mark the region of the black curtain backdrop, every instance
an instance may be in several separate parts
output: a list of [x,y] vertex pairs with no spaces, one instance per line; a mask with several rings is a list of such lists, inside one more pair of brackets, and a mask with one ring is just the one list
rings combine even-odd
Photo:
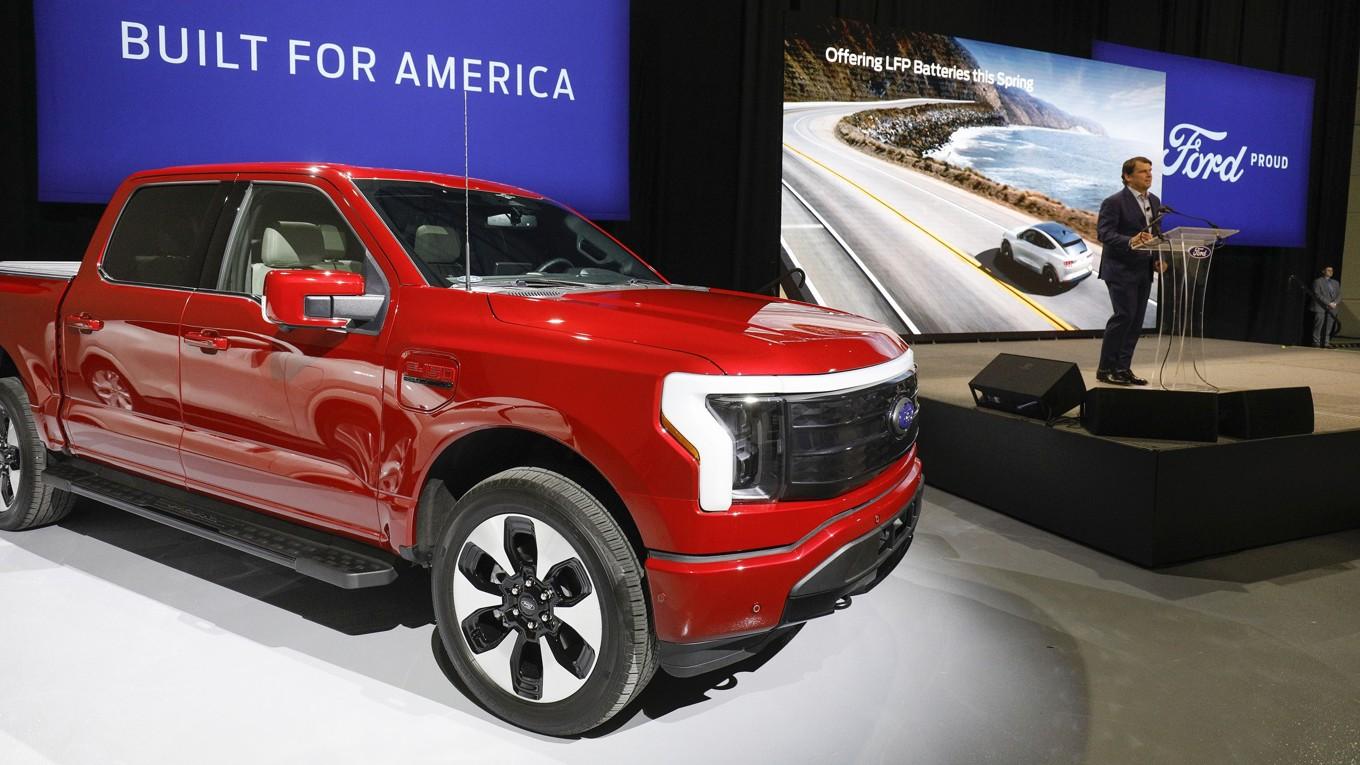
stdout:
[[[1357,62],[1360,57],[1360,4],[1350,0],[1217,0],[996,2],[979,0],[697,0],[679,3],[636,0],[632,4],[631,81],[631,220],[606,222],[605,226],[676,282],[755,290],[779,276],[778,248],[783,21],[790,11],[805,19],[840,17],[1085,57],[1095,39],[1314,78],[1316,82],[1309,191],[1309,243],[1300,249],[1230,247],[1215,258],[1207,306],[1206,333],[1214,337],[1295,344],[1304,340],[1305,299],[1287,284],[1290,274],[1308,282],[1324,264],[1341,265],[1354,122]],[[79,259],[101,208],[36,202],[36,101],[31,4],[21,1],[4,4],[0,67],[5,105],[0,146],[10,178],[0,186],[0,259]]]

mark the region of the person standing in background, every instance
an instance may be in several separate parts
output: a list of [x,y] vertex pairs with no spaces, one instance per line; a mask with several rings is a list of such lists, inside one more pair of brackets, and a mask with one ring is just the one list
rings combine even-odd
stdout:
[[1327,348],[1332,347],[1330,341],[1337,329],[1336,310],[1340,294],[1340,284],[1332,277],[1334,272],[1332,266],[1325,266],[1319,277],[1313,281],[1311,290],[1314,299],[1311,303],[1310,308],[1314,314],[1313,343],[1314,347]]
[[1151,289],[1153,270],[1164,271],[1166,266],[1157,253],[1132,249],[1155,238],[1155,223],[1161,207],[1160,199],[1149,191],[1152,181],[1152,163],[1147,157],[1137,156],[1124,161],[1121,173],[1125,188],[1101,202],[1097,223],[1097,235],[1103,247],[1098,277],[1106,282],[1113,310],[1106,327],[1096,376],[1099,381],[1121,385],[1146,385],[1148,381],[1135,375],[1131,368],[1133,353],[1141,333]]

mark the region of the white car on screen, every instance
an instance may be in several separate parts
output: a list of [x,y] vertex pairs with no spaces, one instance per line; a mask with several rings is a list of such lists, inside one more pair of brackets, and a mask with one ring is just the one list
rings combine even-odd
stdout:
[[1050,287],[1075,282],[1092,274],[1092,253],[1080,235],[1059,222],[1047,221],[1004,232],[1000,248],[1000,257],[1003,262],[1010,261],[1029,269],[1042,276]]

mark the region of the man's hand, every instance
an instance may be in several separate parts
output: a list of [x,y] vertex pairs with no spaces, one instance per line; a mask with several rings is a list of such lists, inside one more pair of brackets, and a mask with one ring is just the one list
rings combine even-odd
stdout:
[[1152,239],[1152,235],[1147,231],[1136,233],[1130,240],[1130,246],[1135,247],[1144,244]]

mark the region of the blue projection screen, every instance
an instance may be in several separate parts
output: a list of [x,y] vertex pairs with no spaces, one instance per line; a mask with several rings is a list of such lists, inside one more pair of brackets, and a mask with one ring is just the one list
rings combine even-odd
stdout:
[[[1092,56],[1098,60],[1166,72],[1165,140],[1163,159],[1163,202],[1178,210],[1211,220],[1220,226],[1242,230],[1229,241],[1237,245],[1306,247],[1307,199],[1314,85],[1311,79],[1096,41]],[[1204,225],[1198,221],[1172,216],[1174,225]]]
[[326,161],[463,174],[464,162],[464,99],[467,95],[471,176],[525,186],[553,197],[597,218],[618,219],[628,217],[628,0],[568,0],[492,4],[459,0],[412,0],[388,3],[335,0],[323,4],[290,0],[238,0],[232,3],[185,3],[172,0],[35,0],[39,142],[39,196],[43,201],[105,202],[123,177],[136,170],[172,165],[243,161]]

